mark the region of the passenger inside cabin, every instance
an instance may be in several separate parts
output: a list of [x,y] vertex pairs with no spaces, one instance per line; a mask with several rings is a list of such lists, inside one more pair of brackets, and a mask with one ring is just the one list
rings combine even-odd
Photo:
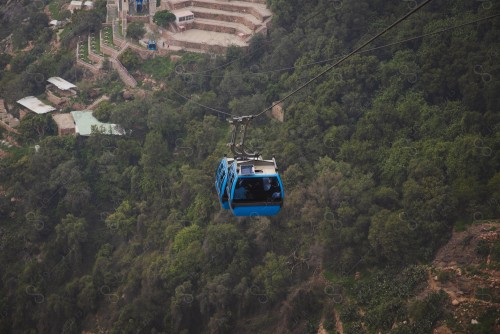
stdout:
[[268,197],[270,193],[270,198],[275,201],[278,200],[280,200],[281,196],[281,189],[277,179],[276,178],[272,178],[270,181],[270,185],[268,190],[267,191]]
[[239,179],[234,192],[234,197],[232,197],[236,200],[242,200],[247,199],[247,190],[244,183],[245,180],[243,179]]
[[270,177],[268,178],[247,178],[239,179],[236,185],[233,197],[234,200],[254,202],[275,202],[280,201],[281,197],[281,189],[278,181],[276,177]]

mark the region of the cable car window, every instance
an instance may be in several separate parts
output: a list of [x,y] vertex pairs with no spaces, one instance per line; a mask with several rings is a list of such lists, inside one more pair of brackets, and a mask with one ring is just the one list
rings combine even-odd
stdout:
[[259,177],[257,178],[239,178],[234,191],[233,201],[236,203],[267,202],[281,202],[281,189],[277,177],[265,177],[263,178]]
[[219,180],[219,184],[222,185],[225,177],[226,175],[225,171],[222,171],[220,174]]

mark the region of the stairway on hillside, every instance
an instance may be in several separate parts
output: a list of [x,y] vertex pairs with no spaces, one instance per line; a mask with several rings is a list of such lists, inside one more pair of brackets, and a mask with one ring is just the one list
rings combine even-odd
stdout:
[[111,57],[109,59],[112,65],[117,71],[120,77],[125,84],[130,87],[135,87],[137,86],[137,82],[130,74],[127,70],[119,60]]

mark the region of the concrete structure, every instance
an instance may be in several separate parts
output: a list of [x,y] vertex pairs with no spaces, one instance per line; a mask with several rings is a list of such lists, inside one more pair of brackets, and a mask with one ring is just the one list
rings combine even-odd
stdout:
[[71,91],[75,88],[78,88],[75,85],[59,77],[52,77],[47,80],[50,84],[51,84],[55,86],[62,94],[71,95],[75,95],[77,91]]
[[53,114],[52,116],[54,120],[57,125],[58,130],[58,134],[59,136],[68,135],[74,135],[75,133],[75,123],[73,118],[71,114],[70,113],[66,113],[64,114]]
[[17,103],[18,103],[24,107],[26,111],[28,110],[34,112],[38,114],[43,114],[57,110],[54,107],[47,105],[41,101],[37,98],[32,96],[29,96],[24,98],[17,101]]
[[74,11],[75,10],[82,9],[83,3],[82,1],[71,1],[68,7],[68,10],[73,13]]
[[195,21],[194,20],[194,15],[191,11],[183,9],[179,10],[173,11],[172,12],[176,17],[176,24],[181,25]]
[[[143,9],[139,14],[137,10],[137,2],[133,0],[109,0],[107,22],[113,24],[113,30],[117,31],[121,21],[121,35],[125,36],[127,27],[130,22],[150,22],[152,26],[145,28],[158,34],[156,39],[158,43],[159,49],[180,50],[224,54],[229,46],[247,47],[251,38],[254,34],[266,34],[271,22],[272,13],[266,6],[266,0],[248,0],[244,1],[230,0],[178,0],[142,1]],[[153,15],[160,10],[168,10],[176,16],[176,21],[170,24],[166,30],[153,24]]]
[[18,126],[19,126],[20,122],[19,120],[9,113],[7,111],[5,108],[4,101],[3,99],[0,99],[0,126],[11,132],[18,133],[14,128]]
[[88,10],[93,9],[94,5],[92,1],[71,1],[68,7],[68,10],[73,13],[75,9],[76,10],[84,9]]
[[47,99],[52,103],[59,105],[69,101],[69,97],[74,96],[78,93],[75,90],[76,86],[73,84],[59,77],[52,77],[47,80],[49,83],[46,87],[46,91]]
[[116,135],[123,135],[124,131],[121,127],[115,124],[103,123],[97,120],[93,115],[91,110],[85,110],[83,111],[72,111],[71,114],[73,118],[75,126],[75,133],[84,136],[89,136],[92,134],[92,130],[101,131],[102,133]]
[[239,1],[215,0],[163,0],[161,9],[169,9],[177,16],[179,11],[188,11],[193,13],[194,19],[182,24],[178,19],[170,31],[163,35],[170,45],[207,52],[218,53],[224,53],[228,47],[232,45],[242,47],[247,47],[252,35],[260,33],[266,34],[271,21],[272,13],[266,6],[266,0]]

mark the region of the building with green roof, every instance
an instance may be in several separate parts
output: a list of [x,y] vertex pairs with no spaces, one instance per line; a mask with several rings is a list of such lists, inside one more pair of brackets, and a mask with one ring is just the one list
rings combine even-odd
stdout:
[[93,112],[90,110],[85,110],[81,111],[72,111],[71,114],[74,120],[75,126],[75,133],[84,136],[91,136],[92,130],[101,132],[101,133],[113,135],[123,135],[125,132],[119,125],[107,123],[103,123],[99,121],[93,116]]

